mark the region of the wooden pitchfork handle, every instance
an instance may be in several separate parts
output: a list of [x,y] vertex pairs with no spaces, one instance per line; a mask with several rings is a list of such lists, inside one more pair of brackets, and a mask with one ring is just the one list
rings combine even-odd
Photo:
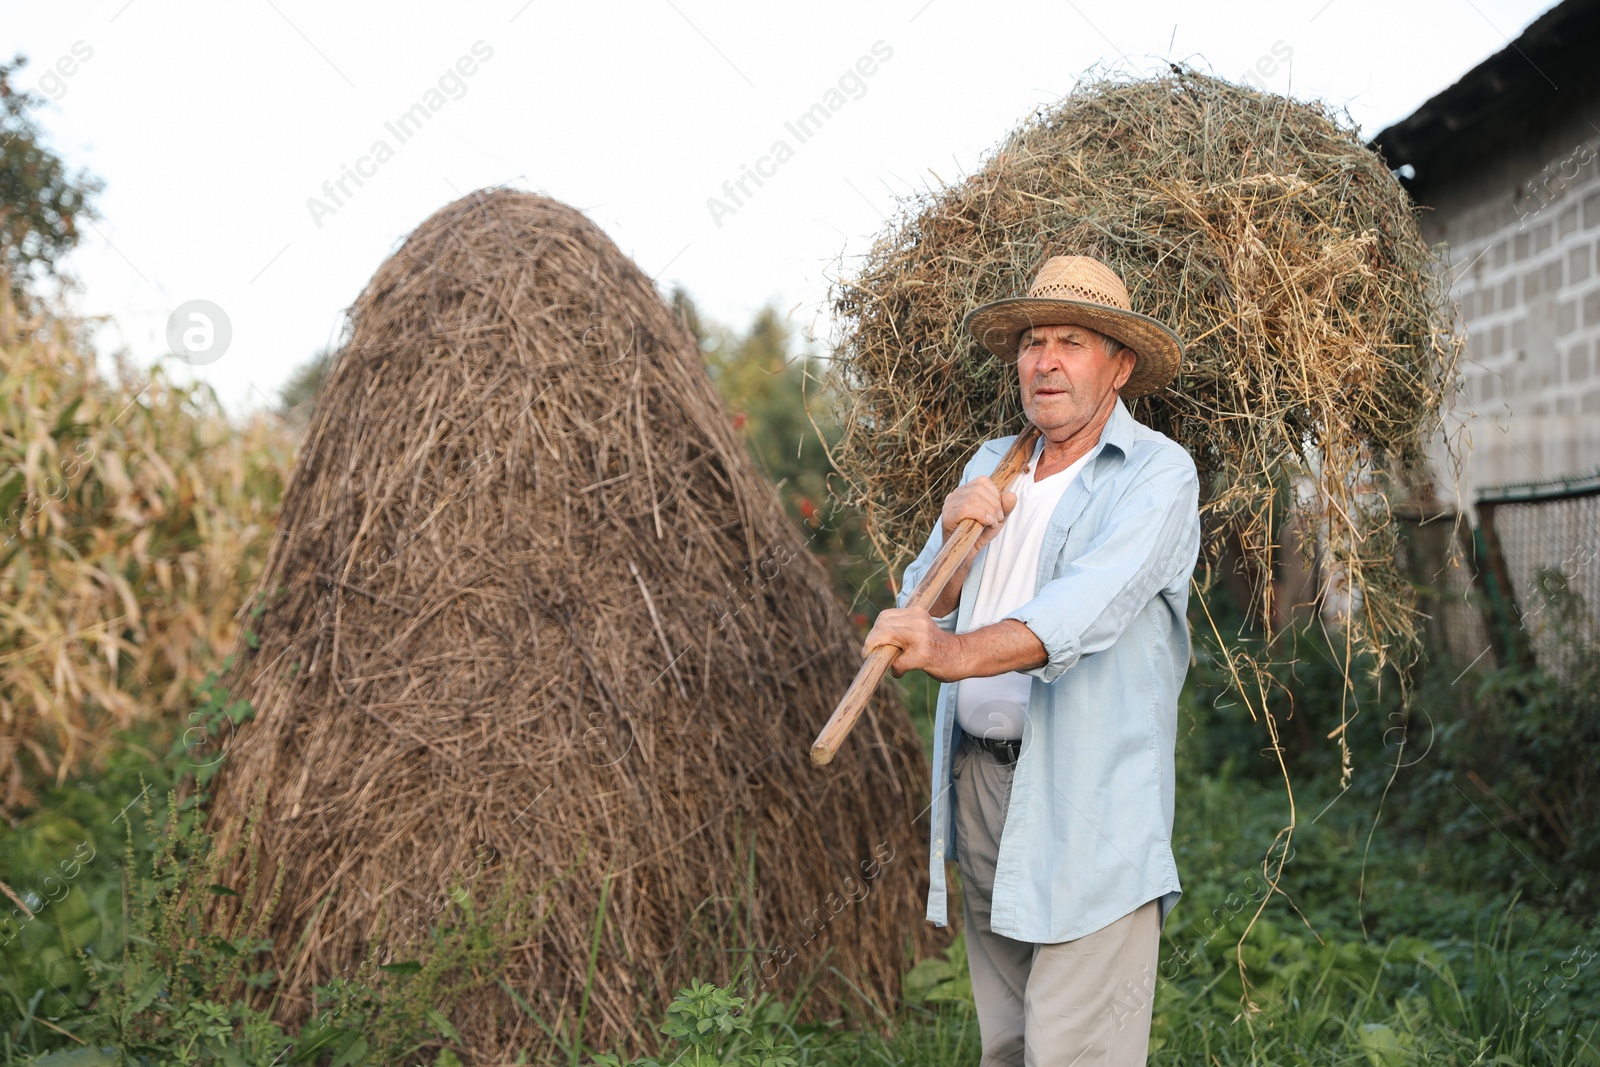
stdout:
[[[809,751],[812,763],[819,766],[828,764],[857,722],[882,678],[901,649],[891,645],[880,645],[867,656],[854,680]],[[944,544],[926,575],[916,588],[907,604],[908,609],[930,609],[963,561],[985,527],[978,520],[969,518],[960,523],[951,539]],[[1031,423],[1015,440],[990,477],[1003,494],[1031,457],[1039,432]]]

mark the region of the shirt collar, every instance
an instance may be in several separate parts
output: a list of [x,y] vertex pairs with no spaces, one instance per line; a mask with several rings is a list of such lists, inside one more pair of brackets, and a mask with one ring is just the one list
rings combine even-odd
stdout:
[[1137,424],[1120,396],[1116,400],[1114,409],[1101,434],[1100,442],[1102,446],[1116,447],[1125,459],[1133,445]]
[[1099,442],[1090,455],[1090,460],[1080,474],[1086,489],[1092,489],[1097,479],[1097,473],[1102,464],[1101,457],[1107,450],[1114,449],[1119,459],[1125,460],[1133,446],[1137,424],[1128,410],[1122,398],[1118,396],[1115,406],[1102,431]]
[[[1089,454],[1090,458],[1080,474],[1089,485],[1093,484],[1093,472],[1098,465],[1098,454],[1108,448],[1114,448],[1122,459],[1126,459],[1133,446],[1137,429],[1139,425],[1128,410],[1124,401],[1119,395],[1096,446]],[[1037,459],[1045,443],[1042,434],[1034,447],[1032,458]]]

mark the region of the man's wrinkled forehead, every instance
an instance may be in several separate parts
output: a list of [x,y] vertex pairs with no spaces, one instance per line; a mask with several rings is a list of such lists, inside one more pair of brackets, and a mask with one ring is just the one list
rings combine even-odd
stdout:
[[1025,344],[1030,340],[1036,331],[1046,335],[1058,335],[1068,339],[1093,340],[1103,336],[1097,330],[1076,324],[1066,323],[1064,324],[1042,324],[1024,329],[1019,339],[1019,344]]

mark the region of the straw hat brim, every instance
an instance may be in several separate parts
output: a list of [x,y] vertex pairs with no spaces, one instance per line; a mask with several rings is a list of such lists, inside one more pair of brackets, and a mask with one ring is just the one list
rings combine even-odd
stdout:
[[1156,319],[1134,312],[1096,303],[1061,298],[1019,297],[1003,299],[982,305],[966,315],[964,326],[976,340],[1004,362],[1015,362],[1020,335],[1028,328],[1047,325],[1081,325],[1108,335],[1134,351],[1137,359],[1130,377],[1119,392],[1125,399],[1154,393],[1175,378],[1182,364],[1183,346],[1176,333]]

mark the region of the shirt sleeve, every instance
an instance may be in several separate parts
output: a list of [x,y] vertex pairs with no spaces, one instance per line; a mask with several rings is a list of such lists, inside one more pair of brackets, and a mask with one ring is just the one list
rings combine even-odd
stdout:
[[1164,587],[1192,573],[1199,549],[1198,479],[1192,462],[1163,464],[1140,473],[1088,545],[1029,601],[1005,617],[1024,622],[1043,644],[1049,657],[1044,665],[1021,672],[1051,683],[1083,656],[1111,647],[1137,613]]
[[[905,570],[901,590],[897,596],[896,605],[903,608],[907,605],[917,586],[932,564],[943,545],[942,523],[936,521],[921,553]],[[941,617],[934,617],[934,621],[941,629],[954,633],[960,606]]]
[[[917,586],[932,565],[944,543],[941,523],[937,520],[920,554],[905,570],[900,591],[896,599],[896,607],[905,608]],[[936,624],[945,631],[955,633],[959,611],[959,605],[943,617],[933,617]],[[981,449],[965,465],[958,485],[971,481],[973,465],[981,454]]]

